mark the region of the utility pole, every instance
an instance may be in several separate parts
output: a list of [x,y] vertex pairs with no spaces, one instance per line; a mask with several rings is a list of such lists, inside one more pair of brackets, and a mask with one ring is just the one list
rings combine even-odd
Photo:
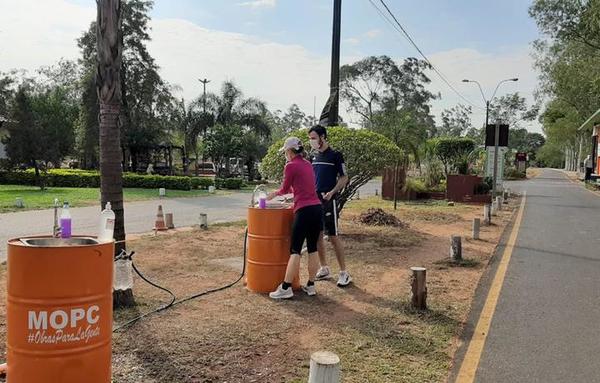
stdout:
[[492,198],[494,199],[496,196],[497,188],[498,166],[499,136],[500,126],[500,122],[497,120],[495,127],[494,155],[493,176]]
[[211,81],[207,79],[199,79],[199,80],[203,85],[203,112],[206,113],[206,85]]
[[333,30],[332,37],[332,54],[331,69],[330,92],[330,97],[333,96],[334,98],[330,109],[328,125],[330,126],[334,126],[338,125],[339,119],[339,86],[340,52],[341,30],[341,14],[342,0],[334,0]]

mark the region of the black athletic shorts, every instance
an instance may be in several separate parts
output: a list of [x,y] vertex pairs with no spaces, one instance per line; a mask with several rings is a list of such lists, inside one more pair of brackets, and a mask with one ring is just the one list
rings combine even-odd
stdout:
[[337,200],[337,196],[335,196],[328,201],[324,199],[320,192],[318,193],[323,207],[323,224],[324,234],[331,236],[337,236],[338,232],[338,223]]
[[291,254],[301,254],[302,248],[305,240],[306,240],[308,253],[313,253],[317,251],[317,244],[322,227],[322,209],[321,205],[313,205],[301,208],[295,212],[292,228],[291,246],[290,250]]

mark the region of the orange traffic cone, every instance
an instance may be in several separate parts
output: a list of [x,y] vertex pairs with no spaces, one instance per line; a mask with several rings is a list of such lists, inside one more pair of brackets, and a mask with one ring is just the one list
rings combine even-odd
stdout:
[[165,222],[162,205],[158,205],[158,211],[156,217],[155,225],[154,230],[161,231],[167,230],[167,228],[165,224]]

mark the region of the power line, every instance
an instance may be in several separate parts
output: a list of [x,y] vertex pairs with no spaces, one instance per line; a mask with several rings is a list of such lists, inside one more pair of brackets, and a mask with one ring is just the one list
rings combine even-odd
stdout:
[[397,18],[383,0],[379,0],[386,10],[389,15],[393,18],[394,22],[392,22],[386,14],[375,4],[373,0],[368,0],[377,11],[381,17],[393,27],[397,31],[404,36],[430,66],[431,68],[450,89],[463,100],[473,107],[483,110],[485,109],[473,103],[459,92],[441,72],[429,59],[423,52]]

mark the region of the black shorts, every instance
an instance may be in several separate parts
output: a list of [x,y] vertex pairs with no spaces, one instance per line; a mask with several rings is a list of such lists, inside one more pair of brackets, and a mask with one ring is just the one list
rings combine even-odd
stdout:
[[291,246],[290,250],[291,254],[301,254],[302,248],[305,240],[306,240],[308,253],[313,253],[317,251],[317,244],[322,227],[322,209],[321,205],[313,205],[304,207],[295,212],[292,228]]
[[337,197],[335,196],[328,201],[326,201],[320,193],[318,193],[323,207],[323,224],[324,234],[331,236],[337,236],[338,232],[338,222],[337,201]]

